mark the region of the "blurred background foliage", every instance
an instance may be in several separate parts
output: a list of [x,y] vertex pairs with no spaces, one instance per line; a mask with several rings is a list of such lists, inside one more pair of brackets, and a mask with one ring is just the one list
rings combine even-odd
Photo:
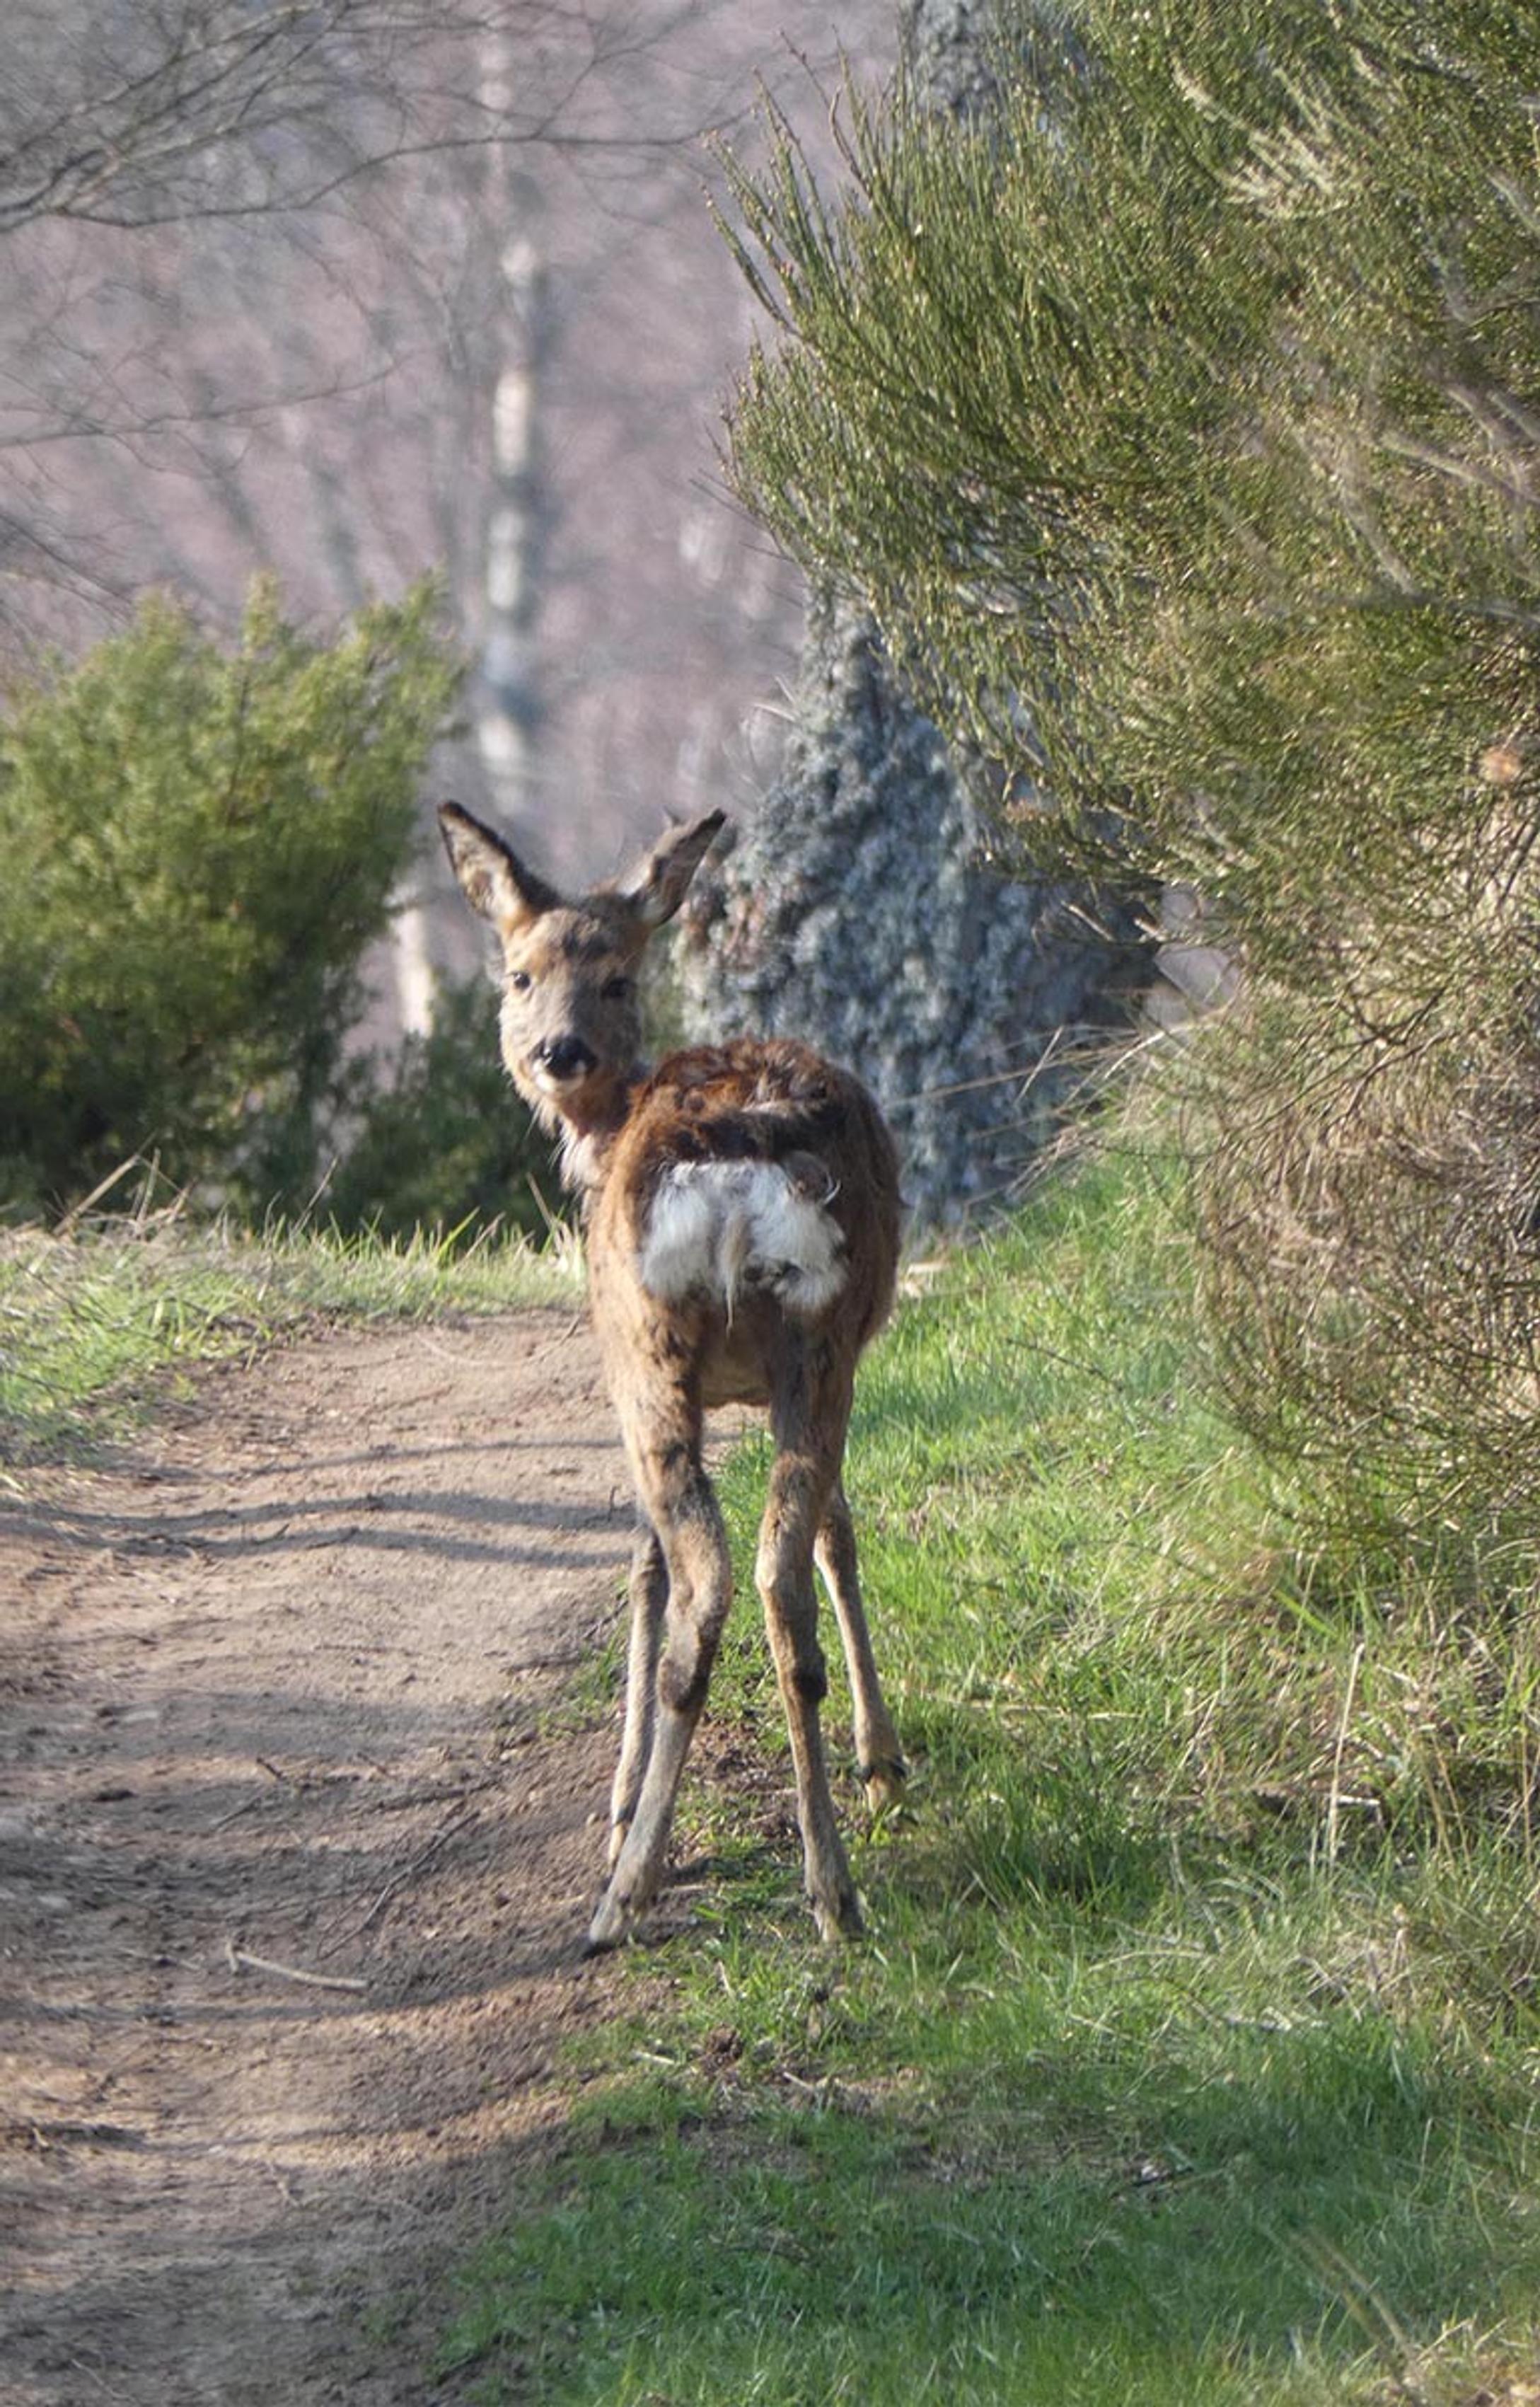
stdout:
[[164,1188],[250,1218],[322,1209],[345,1227],[453,1226],[474,1213],[537,1220],[520,1174],[543,1156],[497,1065],[492,989],[449,993],[432,1035],[411,1043],[384,1087],[355,1036],[366,999],[361,963],[400,902],[415,859],[419,784],[460,684],[460,666],[438,629],[434,587],[363,611],[328,645],[287,624],[270,584],[254,586],[238,641],[223,647],[172,599],[150,597],[121,634],[15,691],[0,736],[0,836],[8,870],[0,897],[0,1203],[11,1218],[66,1211],[130,1163],[153,1161]]

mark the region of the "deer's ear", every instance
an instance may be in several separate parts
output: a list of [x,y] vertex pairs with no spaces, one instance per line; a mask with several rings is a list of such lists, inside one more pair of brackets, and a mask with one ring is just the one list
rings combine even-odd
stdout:
[[649,930],[665,922],[678,910],[692,878],[714,838],[724,823],[725,815],[720,809],[693,823],[670,830],[618,885],[616,891],[634,907],[637,919]]
[[502,838],[456,804],[448,802],[439,805],[438,817],[449,857],[458,880],[472,906],[506,935],[561,904],[561,896],[522,864]]

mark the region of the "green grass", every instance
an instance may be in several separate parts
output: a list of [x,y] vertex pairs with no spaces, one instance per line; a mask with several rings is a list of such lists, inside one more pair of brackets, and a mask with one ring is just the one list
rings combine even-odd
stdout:
[[[1463,1533],[1414,1562],[1310,1538],[1302,1503],[1206,1407],[1197,1381],[1180,1175],[1162,1161],[1109,1157],[1041,1198],[1010,1234],[961,1255],[905,1307],[865,1369],[848,1465],[881,1662],[913,1767],[909,1812],[869,1830],[852,1773],[841,1792],[872,1930],[855,1949],[821,1950],[800,1900],[784,1736],[749,1578],[764,1447],[741,1446],[722,1478],[743,1590],[711,1702],[735,1766],[711,1781],[699,1753],[680,1818],[695,1918],[677,1944],[635,1954],[647,2012],[586,2042],[585,2080],[562,2144],[524,2175],[512,2221],[467,2266],[442,2354],[485,2402],[1530,2402],[1540,2349],[1540,2196],[1534,2124],[1540,2028],[1533,1553]],[[0,1461],[69,1450],[123,1431],[195,1360],[253,1351],[318,1320],[486,1310],[576,1293],[570,1260],[272,1232],[261,1240],[148,1215],[61,1238],[23,1231],[0,1241]],[[849,1748],[838,1667],[828,1716],[836,1757]]]
[[250,1233],[225,1226],[201,1226],[173,1211],[104,1220],[64,1235],[32,1227],[0,1234],[0,1464],[72,1451],[123,1432],[191,1362],[247,1354],[320,1319],[426,1318],[450,1312],[495,1311],[541,1301],[576,1299],[580,1288],[573,1247],[539,1253],[517,1239],[463,1248],[422,1236],[403,1242],[340,1236],[315,1228]]
[[[799,1898],[779,1714],[749,1580],[763,1447],[742,1446],[723,1476],[743,1593],[711,1703],[754,1767],[748,1780],[690,1783],[679,1852],[705,1858],[693,1928],[666,1950],[639,1952],[649,2014],[606,2039],[563,2144],[469,2269],[445,2351],[486,2401],[706,2402],[1181,2402],[1519,2400],[1540,2346],[1540,2172],[1533,2122],[1540,2041],[1540,1930],[1528,1814],[1537,1741],[1531,1630],[1535,1562],[1470,1547],[1444,1564],[1326,1555],[1295,1507],[1197,1392],[1180,1176],[1158,1161],[1107,1159],[1041,1200],[1009,1236],[965,1254],[905,1310],[865,1370],[848,1468],[880,1658],[913,1768],[911,1813],[857,1839],[872,1936],[847,1952],[820,1949]],[[848,1744],[838,1679],[829,1710],[836,1752]]]

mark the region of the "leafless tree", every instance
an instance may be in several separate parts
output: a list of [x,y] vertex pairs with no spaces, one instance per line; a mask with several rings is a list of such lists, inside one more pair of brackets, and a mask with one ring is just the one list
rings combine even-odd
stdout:
[[[395,363],[384,301],[364,253],[399,237],[398,209],[408,196],[443,219],[447,161],[492,162],[479,187],[455,178],[454,198],[496,201],[508,150],[559,139],[577,150],[615,141],[596,114],[605,83],[633,57],[642,31],[623,7],[594,11],[555,0],[12,0],[0,109],[0,235],[6,236],[10,338],[0,372],[0,558],[8,620],[29,621],[40,589],[64,583],[76,601],[111,597],[136,581],[97,510],[83,545],[70,512],[81,449],[121,444],[158,475],[200,473],[259,426],[310,397],[363,394]],[[282,314],[297,357],[249,359],[257,327],[243,329],[238,363],[187,336],[208,300],[218,306],[221,283]],[[328,328],[321,359],[300,324],[323,287]],[[637,144],[677,142],[690,131],[685,120],[635,130]],[[665,3],[645,27],[652,44],[690,8]]]
[[[9,303],[0,326],[0,663],[97,633],[147,584],[172,583],[226,620],[257,566],[275,567],[292,610],[323,621],[436,565],[476,678],[467,745],[448,774],[526,831],[563,802],[559,867],[605,868],[663,803],[695,811],[722,796],[743,718],[791,667],[801,600],[796,579],[713,493],[715,399],[744,343],[748,305],[700,206],[700,128],[747,111],[762,64],[801,74],[782,34],[830,69],[841,33],[859,50],[891,0],[842,0],[839,22],[806,0],[13,0],[0,119],[0,214]],[[421,1012],[423,946],[410,923],[402,1009]]]
[[[196,218],[242,218],[311,210],[365,174],[416,154],[563,135],[581,141],[583,87],[632,50],[636,27],[622,10],[596,12],[558,0],[12,0],[7,15],[7,83],[0,98],[0,234],[49,220],[137,229]],[[516,70],[493,82],[482,71],[486,43],[496,42]]]

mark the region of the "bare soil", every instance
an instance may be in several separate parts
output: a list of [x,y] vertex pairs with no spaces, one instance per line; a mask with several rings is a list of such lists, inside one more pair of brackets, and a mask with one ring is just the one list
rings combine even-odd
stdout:
[[453,2258],[517,2203],[522,2169],[554,2144],[573,2089],[562,2044],[613,2010],[620,1970],[581,1951],[601,1870],[612,1735],[549,1708],[612,1615],[629,1544],[630,1495],[589,1338],[563,1313],[443,1330],[332,1334],[201,1378],[194,1397],[108,1463],[25,1474],[25,1499],[0,1516],[0,2394],[18,2407],[207,2407],[207,2402],[388,2407],[461,2394],[428,2372]]

